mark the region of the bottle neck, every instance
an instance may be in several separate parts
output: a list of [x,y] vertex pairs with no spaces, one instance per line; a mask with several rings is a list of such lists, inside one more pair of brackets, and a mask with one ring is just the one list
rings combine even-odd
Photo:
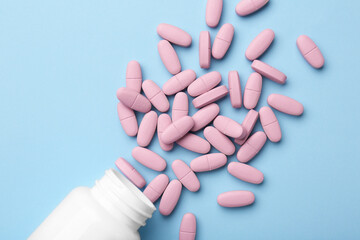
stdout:
[[95,186],[91,190],[94,197],[110,214],[119,219],[122,220],[124,215],[130,220],[129,225],[137,230],[140,227],[145,225],[148,218],[151,218],[153,213],[156,209],[152,202],[134,185],[129,180],[114,169],[109,169],[101,179],[96,181]]

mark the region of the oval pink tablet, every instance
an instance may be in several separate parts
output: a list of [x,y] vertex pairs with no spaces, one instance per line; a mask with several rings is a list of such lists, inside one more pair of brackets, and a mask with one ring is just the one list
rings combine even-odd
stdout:
[[154,152],[146,148],[140,147],[135,147],[132,151],[132,155],[134,159],[143,165],[153,170],[158,171],[164,171],[166,167],[166,162],[161,156]]
[[135,185],[139,188],[142,188],[146,185],[146,181],[145,180],[139,172],[127,161],[123,158],[119,157],[115,162],[115,164],[120,171]]
[[117,107],[118,116],[120,120],[121,125],[125,132],[128,136],[136,136],[136,135],[138,131],[138,126],[136,117],[134,111],[126,106],[121,102],[118,102]]
[[200,32],[199,41],[199,61],[200,67],[206,69],[210,68],[211,60],[211,44],[210,33],[207,31],[202,31]]
[[270,106],[279,111],[287,114],[292,115],[298,116],[302,114],[304,110],[304,109],[303,105],[299,102],[289,97],[283,95],[277,94],[271,94],[270,96],[269,94],[267,101]]
[[230,46],[234,35],[234,28],[232,24],[228,23],[225,23],[220,29],[213,43],[212,50],[212,56],[216,59],[221,59],[224,57]]
[[267,4],[266,3],[270,0],[241,0],[237,5],[235,10],[238,15],[241,16],[246,16],[252,13],[257,11]]
[[262,78],[260,74],[255,72],[250,75],[246,84],[244,92],[244,107],[248,109],[252,109],[256,107],[257,104],[261,94],[262,86]]
[[160,23],[157,28],[157,32],[163,39],[167,40],[172,43],[180,46],[187,47],[191,45],[192,39],[190,35],[188,33],[181,29],[175,26],[168,24],[164,23]]
[[262,172],[251,166],[243,163],[235,162],[231,162],[228,166],[228,172],[233,176],[243,181],[255,184],[259,184],[263,182],[264,176]]
[[181,222],[179,236],[179,240],[195,240],[196,234],[196,217],[191,213],[186,213],[183,217]]
[[257,35],[253,41],[250,44],[246,50],[245,55],[248,60],[252,61],[260,57],[269,47],[273,41],[275,36],[274,32],[270,29],[266,29],[261,32],[261,33]]
[[187,94],[183,92],[180,92],[175,95],[172,107],[172,121],[175,121],[183,117],[188,115],[188,111],[189,107],[188,98]]
[[228,94],[228,90],[226,86],[222,85],[220,86],[215,88],[193,99],[192,104],[193,104],[195,108],[201,108],[220,99],[224,97]]
[[282,135],[280,126],[278,121],[273,111],[272,111],[270,107],[264,106],[266,107],[262,107],[259,111],[260,121],[263,128],[266,134],[270,141],[275,142],[279,142],[281,139]]
[[161,59],[166,68],[170,73],[174,75],[179,73],[181,70],[181,65],[177,54],[175,50],[170,43],[166,40],[161,40],[158,44],[158,51]]
[[164,174],[160,174],[151,181],[148,185],[143,192],[145,196],[147,196],[149,200],[153,202],[153,203],[157,201],[158,199],[163,193],[169,182],[169,180],[168,176]]
[[166,216],[170,215],[176,206],[179,200],[181,194],[182,186],[181,182],[175,179],[170,182],[166,188],[164,192],[160,201],[159,210],[161,214]]
[[223,116],[220,115],[215,118],[214,123],[215,128],[221,132],[222,133],[230,137],[235,138],[241,138],[245,136],[246,132],[240,124],[233,120],[227,117]]
[[161,112],[165,112],[169,110],[170,105],[169,102],[167,98],[160,88],[154,81],[150,80],[145,80],[142,85],[142,88],[146,96],[152,104],[157,110]]
[[217,26],[220,20],[223,6],[223,0],[209,0],[207,1],[206,12],[206,23],[209,27],[213,27],[213,28]]
[[234,108],[241,108],[242,104],[242,98],[240,80],[239,75],[237,71],[230,71],[228,74],[228,82],[230,98],[231,103]]
[[312,39],[305,35],[300,35],[302,36],[299,36],[296,42],[299,50],[307,62],[313,67],[318,69],[319,68],[323,67],[324,63],[324,58],[320,50],[316,44],[314,43]]
[[239,144],[240,145],[244,144],[247,139],[251,133],[258,119],[258,115],[259,116],[258,112],[254,110],[250,110],[247,114],[242,123],[243,128],[246,132],[246,133],[245,137],[235,139],[235,143]]
[[249,161],[261,150],[265,143],[267,139],[267,138],[264,132],[260,131],[259,131],[250,136],[250,137],[239,150],[237,154],[237,158],[240,162],[245,163]]
[[194,123],[193,119],[189,116],[185,116],[171,124],[165,129],[161,136],[161,140],[166,144],[169,144],[174,142],[182,138],[187,133],[191,130],[194,124]]
[[183,185],[183,186],[189,190],[189,191],[194,192],[198,191],[200,188],[200,183],[196,175],[195,174],[186,163],[180,160],[175,160],[172,164],[172,168],[176,176]]
[[167,114],[162,114],[158,117],[157,130],[158,138],[160,146],[164,151],[168,151],[172,150],[173,146],[173,143],[169,144],[162,143],[161,136],[163,132],[172,122],[170,116]]
[[198,78],[188,86],[187,90],[190,96],[195,97],[207,92],[212,89],[221,82],[221,75],[218,71],[213,71],[211,72],[201,76]]
[[259,73],[263,76],[275,82],[280,84],[284,84],[286,81],[286,75],[278,70],[267,64],[258,60],[254,60],[251,66],[253,69],[254,70]]
[[167,95],[172,95],[183,90],[184,89],[196,79],[196,74],[193,70],[187,69],[189,70],[185,70],[177,74],[171,78],[164,84],[162,88],[163,92]]
[[253,193],[249,191],[228,191],[230,192],[225,192],[218,195],[217,201],[220,206],[227,207],[240,207],[247,206],[253,203],[255,199],[255,197]]
[[215,117],[219,114],[220,110],[219,106],[216,103],[212,103],[198,110],[192,117],[194,121],[194,125],[191,131],[197,131],[208,125]]
[[202,172],[211,171],[219,168],[225,165],[227,161],[227,158],[225,154],[221,153],[212,153],[210,154],[204,155],[196,158],[191,161],[190,165],[191,169],[195,172]]
[[151,109],[151,104],[149,100],[145,97],[139,93],[131,89],[125,88],[124,89],[123,87],[118,89],[116,94],[118,99],[126,106],[136,111],[142,112],[145,113],[150,111]]
[[204,139],[196,135],[191,133],[187,133],[185,136],[180,139],[176,141],[177,144],[184,148],[197,153],[204,154],[208,153],[210,151],[211,147],[209,143]]
[[142,78],[142,73],[140,65],[138,62],[133,60],[128,63],[126,71],[126,87],[135,91],[139,93],[141,92]]
[[215,128],[211,126],[209,126],[204,129],[204,137],[208,140],[211,145],[219,151],[227,155],[232,155],[235,151],[235,147],[233,143],[231,142],[229,138],[228,138],[223,134]]
[[155,111],[151,111],[147,113],[146,113],[143,118],[140,124],[137,136],[137,141],[138,145],[144,147],[148,146],[153,138],[156,128],[157,123],[157,119],[158,117],[156,112]]

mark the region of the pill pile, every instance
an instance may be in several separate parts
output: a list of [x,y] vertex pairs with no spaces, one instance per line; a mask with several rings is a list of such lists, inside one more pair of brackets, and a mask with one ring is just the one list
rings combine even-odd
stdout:
[[[241,146],[236,155],[238,162],[232,162],[226,167],[229,173],[240,180],[254,184],[262,184],[264,177],[263,173],[246,163],[257,155],[268,139],[272,142],[279,142],[282,136],[281,129],[273,109],[290,115],[299,116],[304,112],[303,105],[290,97],[278,94],[270,94],[267,99],[268,106],[261,107],[258,113],[255,109],[261,94],[263,77],[283,85],[287,78],[284,73],[258,59],[272,43],[275,37],[274,30],[264,29],[249,45],[244,56],[252,62],[251,67],[254,71],[249,77],[242,95],[238,71],[229,71],[228,76],[228,88],[224,85],[220,85],[222,78],[220,72],[212,71],[198,77],[192,69],[182,70],[180,61],[172,44],[188,48],[192,42],[192,38],[187,32],[173,25],[162,23],[157,26],[157,34],[163,39],[158,44],[159,55],[167,71],[174,75],[161,88],[152,80],[142,81],[141,65],[136,61],[130,61],[127,66],[126,75],[126,87],[119,88],[116,94],[119,101],[117,107],[119,119],[126,134],[130,136],[137,136],[137,146],[132,151],[133,158],[146,167],[159,172],[166,170],[167,162],[160,155],[146,148],[152,140],[156,131],[161,149],[165,151],[171,151],[175,144],[202,155],[192,160],[189,167],[183,160],[175,160],[172,164],[172,169],[177,178],[170,181],[168,175],[160,174],[149,183],[143,192],[153,203],[161,197],[159,208],[161,214],[170,215],[178,203],[183,187],[192,192],[198,191],[201,185],[195,173],[215,170],[226,165],[228,156],[234,155],[236,149],[234,142]],[[212,44],[209,31],[201,31],[199,38],[199,66],[204,69],[210,69],[211,58],[222,59],[226,54],[231,44],[234,34],[233,24],[225,23],[219,30]],[[298,49],[308,63],[315,68],[321,68],[324,64],[324,58],[316,44],[308,36],[302,35],[296,41]],[[217,199],[218,204],[224,207],[240,207],[252,204],[256,198],[252,192],[236,190],[220,194]],[[232,108],[245,108],[249,110],[241,124],[231,118],[220,115],[220,108],[215,102],[229,94]],[[115,163],[121,172],[139,188],[145,187],[146,181],[134,167],[123,158],[119,158]],[[223,0],[208,0],[206,10],[206,24],[213,28],[217,26],[221,17]],[[196,217],[188,212],[182,219],[179,236],[180,239],[195,239],[196,231]],[[265,6],[269,0],[241,0],[234,11],[240,16],[246,16]],[[189,116],[189,96],[194,98],[191,104],[198,110],[193,116]],[[259,118],[263,131],[252,133],[253,129]],[[134,112],[141,112],[145,114],[139,126]],[[175,95],[171,110],[171,117],[167,113],[171,107],[166,96]],[[205,139],[193,133],[202,130]],[[208,153],[212,146],[220,153]],[[152,107],[163,114],[158,115]]]

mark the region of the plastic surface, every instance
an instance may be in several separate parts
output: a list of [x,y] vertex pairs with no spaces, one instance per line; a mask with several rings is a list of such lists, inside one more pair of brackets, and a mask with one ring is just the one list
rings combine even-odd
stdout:
[[188,86],[187,91],[190,96],[195,97],[200,95],[211,90],[221,82],[221,75],[218,71],[213,71],[203,75],[198,78]]
[[315,44],[311,38],[305,35],[300,35],[302,36],[299,36],[296,42],[298,48],[300,52],[308,63],[313,67],[318,69],[319,68],[323,67],[325,61],[323,56],[320,50],[316,44]]
[[190,85],[196,78],[196,73],[192,70],[190,68],[179,73],[172,77],[164,84],[162,88],[163,92],[167,95],[173,95],[181,91]]
[[231,44],[234,34],[234,28],[232,24],[228,23],[227,23],[222,26],[217,34],[213,43],[212,50],[212,56],[216,59],[221,59],[224,57],[228,50]]
[[206,23],[209,27],[213,27],[213,28],[217,26],[220,20],[222,12],[223,4],[223,0],[207,0],[205,19],[206,17]]
[[200,67],[206,69],[210,68],[211,62],[211,42],[210,33],[207,31],[202,31],[200,32],[199,41],[199,61]]
[[237,71],[229,71],[228,76],[228,84],[230,97],[231,105],[235,108],[241,108],[242,104],[242,97],[241,88],[240,79],[239,75]]
[[165,67],[170,73],[174,75],[179,73],[181,70],[181,65],[177,54],[175,50],[171,44],[166,40],[160,40],[158,44],[158,51],[161,59]]
[[254,39],[249,45],[245,52],[245,55],[248,60],[252,61],[260,57],[269,47],[273,41],[275,36],[275,34],[273,30],[269,29],[265,29],[254,38]]
[[255,184],[259,184],[263,182],[264,176],[262,172],[261,172],[257,169],[249,165],[242,163],[236,162],[232,162],[228,165],[227,169],[230,174],[235,177],[243,181]]
[[220,115],[215,118],[214,122],[213,122],[216,129],[217,129],[222,133],[230,137],[235,138],[241,138],[245,137],[246,133],[241,125],[232,119],[227,117],[223,116]]
[[191,161],[190,165],[191,169],[195,172],[202,172],[211,171],[219,168],[223,166],[227,163],[227,158],[225,154],[221,153],[210,153],[212,154],[207,154],[196,158]]
[[132,151],[132,155],[134,159],[143,165],[153,170],[158,171],[164,171],[167,165],[165,160],[162,157],[156,153],[146,148],[140,147],[135,147]]
[[194,121],[194,125],[191,131],[197,131],[205,127],[206,126],[219,114],[220,110],[219,106],[215,103],[212,103],[198,110],[192,117]]
[[280,126],[278,121],[274,113],[271,109],[270,107],[264,106],[259,111],[260,121],[265,133],[270,141],[275,142],[279,142],[281,139],[282,135]]
[[200,188],[200,183],[196,175],[195,174],[186,163],[181,160],[175,160],[172,164],[172,169],[176,176],[183,185],[183,186],[189,190],[189,191],[194,192],[198,191]]
[[176,206],[178,202],[181,195],[182,187],[182,185],[180,181],[175,179],[170,182],[166,188],[162,196],[160,201],[159,210],[161,214],[166,216],[170,215]]
[[237,154],[237,158],[240,162],[245,163],[249,161],[254,157],[257,155],[257,154],[262,148],[266,142],[267,138],[265,133],[261,131],[257,131],[259,132],[256,132],[251,136],[250,137],[239,150]]
[[118,116],[122,127],[127,135],[130,136],[136,136],[136,135],[138,131],[138,125],[136,117],[134,111],[126,106],[121,102],[118,102],[117,107]]
[[268,96],[267,101],[270,106],[279,111],[290,115],[293,115],[298,116],[303,114],[304,109],[303,105],[299,102],[287,96],[282,95],[278,94],[272,94]]
[[142,112],[145,113],[149,112],[151,109],[151,104],[149,100],[145,97],[139,93],[133,90],[127,88],[123,88],[123,87],[118,89],[116,94],[118,99],[126,106],[136,111]]
[[144,190],[143,192],[145,196],[149,198],[149,200],[153,202],[153,203],[157,201],[161,195],[162,195],[166,188],[169,183],[169,179],[167,175],[163,174],[160,174],[154,178],[147,186]]
[[180,139],[191,130],[194,125],[194,123],[193,119],[189,116],[185,116],[180,119],[174,122],[167,127],[164,131],[161,136],[161,140],[166,144],[169,144],[174,142]]
[[244,107],[248,109],[252,109],[256,107],[257,104],[261,94],[262,86],[262,78],[260,74],[255,72],[250,75],[247,81],[244,92]]
[[122,159],[121,157],[116,160],[115,164],[120,171],[135,185],[139,188],[143,188],[146,184],[146,182],[142,175],[127,161],[123,158]]
[[190,213],[186,213],[183,217],[181,222],[179,234],[179,240],[195,240],[196,234],[196,218],[194,214]]
[[228,94],[228,90],[226,86],[222,85],[220,86],[215,88],[193,99],[192,104],[193,104],[195,108],[201,108],[211,103],[215,102],[224,97]]
[[257,11],[266,5],[269,1],[270,0],[241,0],[237,5],[235,10],[238,15],[241,16],[246,16],[253,13]]
[[172,43],[180,46],[187,47],[191,45],[192,39],[190,35],[185,31],[176,26],[165,23],[162,23],[158,25],[157,29],[157,33],[164,39]]
[[172,121],[175,121],[183,117],[188,115],[189,107],[189,103],[187,94],[183,92],[180,92],[175,95],[172,107]]
[[139,93],[141,92],[142,80],[142,73],[140,65],[137,61],[133,60],[127,64],[126,73],[126,87],[135,91]]
[[253,193],[249,191],[228,191],[230,192],[225,192],[220,194],[217,199],[217,201],[220,206],[227,207],[241,207],[249,205],[253,203],[255,199],[255,197]]
[[235,147],[234,145],[229,138],[228,138],[218,130],[215,128],[211,126],[209,126],[204,129],[204,137],[208,140],[211,145],[219,151],[227,155],[232,155],[235,151]]
[[284,84],[285,83],[287,78],[286,75],[273,67],[265,63],[258,60],[254,60],[251,66],[253,69],[254,70],[259,73],[263,76],[275,82],[280,84]]
[[137,137],[137,142],[139,146],[144,147],[148,146],[152,140],[154,136],[156,129],[158,118],[157,114],[155,111],[151,111],[147,113],[146,113],[141,121],[138,132]]

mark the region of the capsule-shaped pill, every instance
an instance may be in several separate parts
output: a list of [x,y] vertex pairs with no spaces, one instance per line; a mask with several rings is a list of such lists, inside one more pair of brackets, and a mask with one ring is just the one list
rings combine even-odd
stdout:
[[158,44],[158,51],[161,59],[166,68],[170,73],[174,75],[179,73],[181,70],[181,65],[177,54],[175,50],[170,43],[166,40],[161,40]]
[[260,121],[263,129],[268,138],[271,142],[279,142],[281,139],[282,135],[280,126],[278,121],[274,113],[271,109],[270,107],[264,106],[266,107],[262,107],[259,111]]
[[263,76],[275,82],[280,84],[284,84],[286,81],[286,75],[273,67],[265,63],[258,60],[254,60],[251,66],[253,69],[254,70]]
[[272,94],[268,96],[267,101],[270,106],[279,111],[287,114],[292,115],[298,116],[302,114],[304,110],[304,109],[303,105],[299,102],[289,97],[283,95],[277,94]]
[[217,201],[220,206],[225,207],[240,207],[247,206],[251,204],[255,201],[255,197],[253,193],[249,191],[228,191],[230,192],[225,192],[218,195]]
[[161,156],[154,152],[146,148],[140,147],[135,147],[132,151],[132,155],[134,159],[143,165],[153,170],[158,171],[164,171],[166,167],[166,162]]
[[181,194],[182,186],[181,182],[175,179],[169,183],[164,192],[160,201],[159,210],[162,215],[166,216],[170,215],[176,206],[179,200]]
[[235,147],[234,145],[229,138],[228,138],[223,134],[215,128],[211,126],[209,126],[204,129],[204,137],[208,140],[211,145],[219,151],[227,155],[232,155],[235,151]]
[[157,130],[158,138],[160,146],[164,151],[168,151],[172,150],[173,146],[173,143],[167,144],[163,143],[162,139],[161,141],[161,136],[163,132],[172,122],[170,116],[167,114],[162,114],[158,117]]
[[196,74],[193,70],[187,69],[189,70],[185,70],[177,74],[171,78],[164,84],[162,88],[163,92],[167,95],[172,95],[177,93],[181,91],[190,85],[196,78]]
[[191,130],[194,124],[194,123],[193,119],[189,116],[185,116],[171,124],[165,129],[161,136],[161,140],[166,144],[169,144],[174,142],[180,139]]
[[188,115],[189,105],[188,98],[187,94],[183,92],[180,92],[175,95],[172,107],[172,120],[173,122],[183,117]]
[[180,139],[176,141],[177,144],[184,148],[196,153],[205,154],[209,152],[211,148],[210,144],[204,139],[196,135],[191,133],[187,133],[185,136]]
[[150,80],[145,80],[142,85],[142,88],[146,96],[154,107],[159,111],[161,112],[165,112],[169,110],[169,106],[170,106],[169,102],[167,98],[160,88],[154,81]]
[[125,88],[124,89],[123,87],[118,89],[116,94],[118,99],[126,106],[136,111],[145,113],[150,111],[151,109],[151,104],[149,100],[145,97],[139,93],[131,89]]
[[214,123],[215,128],[227,136],[234,138],[240,138],[244,137],[246,133],[241,125],[241,124],[238,123],[230,118],[223,116],[220,115],[215,118]]
[[154,134],[156,130],[157,120],[158,117],[156,112],[155,111],[151,111],[147,113],[146,113],[143,118],[140,124],[137,136],[137,141],[138,145],[144,147],[148,146],[153,138]]
[[212,153],[210,154],[204,155],[196,158],[191,161],[190,165],[191,169],[195,172],[202,172],[211,171],[219,168],[225,165],[227,161],[227,158],[225,154],[221,153]]
[[206,12],[206,23],[208,26],[213,28],[217,26],[220,20],[222,12],[223,4],[223,0],[209,0],[207,1]]
[[253,41],[250,44],[246,50],[245,55],[248,60],[252,61],[260,57],[269,47],[273,41],[275,36],[274,32],[270,29],[266,29],[261,32],[261,33],[257,35]]
[[172,168],[176,176],[183,185],[183,186],[189,190],[189,191],[194,192],[198,191],[200,188],[200,183],[196,175],[195,174],[186,163],[181,160],[175,160],[172,164]]
[[237,5],[235,10],[238,15],[241,16],[246,16],[252,13],[257,11],[267,4],[269,0],[241,0]]
[[256,107],[257,104],[261,94],[262,86],[262,78],[260,74],[255,72],[250,75],[246,84],[244,92],[244,107],[248,109],[252,109]]
[[258,113],[258,112],[254,110],[250,110],[245,117],[242,123],[242,125],[246,133],[245,137],[235,139],[235,143],[240,144],[238,145],[243,145],[247,139],[250,135],[258,119],[259,114]]
[[151,181],[148,185],[143,192],[146,197],[153,203],[157,201],[158,199],[163,193],[167,186],[169,182],[169,180],[168,176],[164,174],[160,174]]
[[198,78],[188,86],[187,90],[190,96],[195,97],[207,92],[212,89],[216,86],[221,82],[221,75],[220,73],[216,71],[211,72],[201,76]]
[[249,165],[243,163],[235,162],[231,162],[228,166],[228,172],[233,176],[243,181],[255,184],[259,184],[263,182],[264,176],[262,172],[255,168]]
[[142,78],[142,73],[140,65],[138,62],[133,60],[128,63],[126,71],[126,87],[135,91],[139,93],[141,92]]
[[163,23],[162,23],[158,25],[157,29],[157,33],[164,39],[172,43],[180,46],[187,47],[191,45],[192,39],[190,35],[185,31],[175,26],[169,24]]
[[220,86],[215,88],[207,92],[202,94],[194,99],[193,98],[192,104],[193,104],[195,108],[201,108],[219,100],[224,97],[228,94],[228,90],[226,86],[222,85]]
[[224,57],[230,46],[234,35],[234,28],[232,24],[228,23],[227,23],[222,26],[217,34],[212,47],[212,56],[216,59],[221,59]]
[[242,100],[241,87],[239,75],[237,71],[230,71],[228,74],[228,82],[230,98],[231,103],[234,109],[235,108],[241,108],[242,104]]
[[116,160],[115,164],[120,171],[135,185],[139,188],[143,188],[146,184],[146,182],[145,180],[139,172],[127,161],[123,158],[122,159],[121,157]]
[[121,125],[125,132],[128,136],[136,136],[136,135],[138,131],[138,125],[136,117],[134,111],[126,106],[121,102],[118,102],[117,107],[118,116],[120,120]]
[[320,50],[316,44],[314,43],[312,39],[305,35],[300,35],[302,36],[299,36],[296,42],[298,48],[300,52],[307,62],[313,67],[318,69],[319,68],[323,67],[325,61],[323,56]]
[[267,138],[264,132],[260,131],[259,131],[250,136],[250,137],[239,150],[237,154],[237,158],[240,162],[245,163],[249,161],[261,150],[265,143],[267,139]]
[[194,125],[191,131],[197,131],[205,127],[206,126],[219,114],[220,110],[219,106],[215,103],[212,103],[198,110],[192,117],[194,121]]
[[195,240],[196,234],[196,217],[191,213],[186,213],[183,217],[181,222],[179,234],[179,240]]
[[206,69],[210,68],[211,60],[211,44],[210,33],[207,31],[202,31],[200,32],[199,41],[199,61],[200,67]]

